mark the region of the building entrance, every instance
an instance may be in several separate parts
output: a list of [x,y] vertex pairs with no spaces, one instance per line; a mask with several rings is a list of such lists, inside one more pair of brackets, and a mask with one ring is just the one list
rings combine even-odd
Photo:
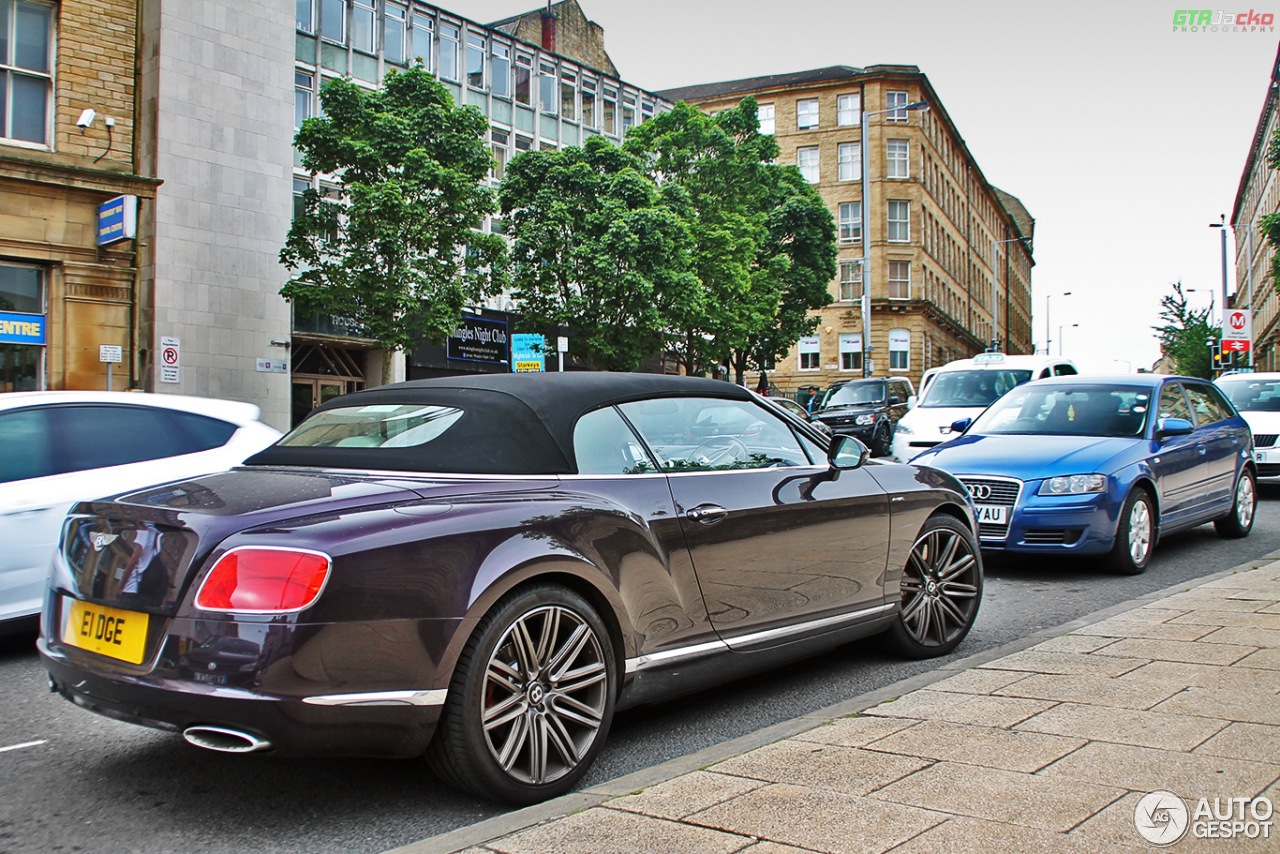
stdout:
[[357,349],[336,347],[319,344],[300,344],[294,354],[291,395],[291,425],[296,427],[314,408],[338,396],[363,389],[365,385],[364,369],[365,351]]

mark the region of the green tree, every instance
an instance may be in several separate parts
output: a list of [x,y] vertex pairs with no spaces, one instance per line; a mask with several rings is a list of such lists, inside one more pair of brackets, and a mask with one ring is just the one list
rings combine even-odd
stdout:
[[[281,291],[304,314],[330,314],[351,322],[389,351],[401,350],[422,339],[441,341],[460,323],[462,308],[502,289],[506,245],[499,236],[479,232],[484,216],[495,211],[494,193],[483,183],[494,162],[484,140],[489,124],[475,108],[456,108],[444,87],[420,67],[388,74],[381,90],[368,91],[347,79],[333,79],[320,90],[324,116],[307,120],[294,139],[310,175],[332,176],[336,194],[307,190],[279,258],[294,274]],[[384,360],[383,383],[390,380],[390,361]]]
[[705,298],[685,306],[672,317],[667,348],[676,354],[688,373],[700,373],[713,364],[730,359],[739,384],[750,365],[762,366],[785,354],[795,340],[812,330],[818,321],[808,313],[831,302],[827,286],[835,275],[836,248],[834,222],[821,198],[794,167],[773,164],[780,150],[773,136],[759,133],[756,101],[749,96],[736,107],[710,116],[685,103],[631,130],[622,147],[643,160],[646,170],[662,186],[680,185],[687,194],[692,209],[688,224],[693,245],[694,268]]
[[1212,377],[1212,367],[1209,349],[1206,342],[1218,338],[1218,331],[1209,325],[1210,308],[1194,310],[1189,307],[1182,282],[1172,284],[1174,293],[1162,297],[1160,317],[1164,324],[1152,328],[1157,332],[1163,352],[1173,363],[1174,370],[1180,374],[1208,379]]
[[522,154],[510,162],[499,197],[512,239],[511,268],[513,291],[529,324],[538,329],[555,325],[569,326],[570,351],[595,369],[629,371],[662,350],[672,313],[697,310],[702,300],[691,266],[687,197],[677,185],[660,189],[641,169],[637,159],[597,135],[580,147]]

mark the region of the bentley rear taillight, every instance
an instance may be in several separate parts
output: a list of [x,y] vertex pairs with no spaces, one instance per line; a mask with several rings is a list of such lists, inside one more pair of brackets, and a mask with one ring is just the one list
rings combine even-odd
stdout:
[[196,598],[196,607],[205,610],[263,614],[292,612],[306,608],[317,600],[327,579],[331,565],[331,557],[322,553],[295,549],[260,547],[242,547],[233,549],[222,556],[207,576]]

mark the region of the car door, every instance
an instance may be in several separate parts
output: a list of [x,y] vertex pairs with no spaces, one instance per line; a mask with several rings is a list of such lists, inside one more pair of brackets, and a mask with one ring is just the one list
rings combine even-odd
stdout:
[[[664,469],[713,628],[731,647],[742,648],[783,643],[806,630],[818,631],[883,611],[883,582],[888,550],[888,497],[864,469],[843,471],[833,480],[826,459],[805,450],[795,433],[780,417],[749,401],[707,398],[682,398],[628,402],[619,407],[646,442]],[[737,435],[700,436],[694,428],[709,421],[725,425],[743,425]]]
[[0,550],[0,621],[36,613],[41,606],[50,556],[70,501],[60,499],[54,442],[48,409],[29,408],[0,413],[0,541],[5,545]]
[[1235,415],[1216,389],[1208,383],[1186,382],[1184,385],[1197,426],[1196,434],[1204,449],[1202,460],[1204,471],[1202,481],[1202,496],[1206,511],[1212,515],[1228,510],[1233,499],[1237,462],[1245,444],[1243,432],[1230,421]]
[[[1204,449],[1198,435],[1194,432],[1186,435],[1170,436],[1156,440],[1155,452],[1151,459],[1151,465],[1157,479],[1157,486],[1160,491],[1160,511],[1162,520],[1176,522],[1194,513],[1205,470],[1203,465]],[[1167,382],[1161,389],[1153,431],[1158,428],[1160,420],[1167,418],[1182,418],[1194,424],[1195,419],[1180,382]]]

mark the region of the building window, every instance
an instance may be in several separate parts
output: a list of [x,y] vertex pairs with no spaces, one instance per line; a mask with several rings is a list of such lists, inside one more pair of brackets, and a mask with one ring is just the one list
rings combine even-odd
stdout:
[[347,4],[346,0],[321,0],[320,11],[321,17],[320,22],[321,36],[326,40],[342,44],[346,44],[346,14]]
[[801,147],[797,149],[797,163],[803,178],[810,183],[817,183],[819,179],[819,149],[816,145],[811,147]]
[[635,125],[635,108],[636,100],[634,95],[623,94],[622,124],[622,131],[623,135]]
[[608,86],[602,86],[602,130],[606,133],[616,135],[617,131],[616,121],[617,105],[617,90]]
[[557,113],[559,107],[556,97],[556,78],[554,65],[546,63],[540,63],[540,105],[543,112]]
[[43,282],[41,268],[0,263],[0,310],[29,314],[43,314],[45,310]]
[[469,32],[467,39],[467,82],[470,87],[480,89],[484,88],[484,61],[485,39],[482,34]]
[[401,65],[406,64],[408,59],[406,47],[407,33],[407,8],[390,3],[386,3],[383,30],[383,48],[385,59],[389,62]]
[[889,261],[889,299],[910,299],[910,261]]
[[562,71],[561,80],[561,102],[560,113],[561,117],[567,120],[576,120],[576,84],[577,78],[575,73],[567,71]]
[[907,140],[891,139],[887,141],[886,162],[886,175],[890,178],[909,178],[909,152]]
[[595,105],[597,86],[597,81],[591,78],[583,76],[581,96],[582,102],[582,121],[585,126],[591,128],[597,127],[597,116]]
[[775,106],[771,104],[758,105],[759,133],[773,135],[775,132]]
[[414,59],[422,59],[423,67],[428,71],[432,70],[432,49],[433,21],[429,16],[415,13],[412,18],[412,49]]
[[301,128],[304,121],[312,116],[312,108],[313,74],[295,71],[295,116],[294,127],[295,131]]
[[797,129],[804,130],[818,127],[819,121],[819,103],[817,99],[798,100],[796,104],[797,114]]
[[375,51],[374,39],[376,14],[372,0],[354,0],[352,20],[352,45],[355,49],[370,53]]
[[515,137],[515,147],[518,153],[532,150],[533,144],[532,138],[517,134]]
[[843,143],[838,145],[838,179],[843,181],[861,180],[861,162],[860,143]]
[[888,240],[894,242],[905,242],[910,240],[910,223],[909,202],[904,200],[889,200],[888,205]]
[[857,260],[839,261],[839,300],[845,302],[860,300],[862,296],[862,264]]
[[48,120],[52,87],[51,61],[53,34],[53,7],[23,0],[0,0],[0,137],[40,145],[48,145]]
[[508,154],[509,136],[508,132],[493,128],[491,132],[491,148],[495,163],[490,176],[500,182],[504,177]]
[[296,26],[297,30],[307,33],[314,33],[314,0],[296,0]]
[[517,52],[515,66],[515,98],[518,103],[531,106],[531,92],[532,58],[526,55]]
[[862,338],[860,333],[841,333],[839,339],[840,371],[862,371]]
[[511,50],[510,46],[493,42],[491,46],[491,90],[494,95],[505,98],[510,96],[511,60]]
[[454,25],[441,23],[440,28],[440,38],[439,77],[450,80],[458,80],[458,54],[460,35],[460,28]]
[[860,124],[861,98],[860,94],[838,95],[837,104],[837,124],[841,126],[852,126]]
[[862,221],[861,202],[847,202],[838,204],[838,213],[839,237],[840,242],[856,242],[861,240]]
[[894,110],[886,115],[886,120],[897,122],[906,122],[908,119],[908,113],[905,108],[908,102],[908,92],[902,91],[888,91],[886,94],[886,100],[885,109]]
[[897,328],[889,330],[889,371],[908,371],[910,367],[910,331],[902,328]]
[[820,369],[820,339],[816,336],[801,338],[798,345],[799,362],[798,369],[802,371],[811,371]]

